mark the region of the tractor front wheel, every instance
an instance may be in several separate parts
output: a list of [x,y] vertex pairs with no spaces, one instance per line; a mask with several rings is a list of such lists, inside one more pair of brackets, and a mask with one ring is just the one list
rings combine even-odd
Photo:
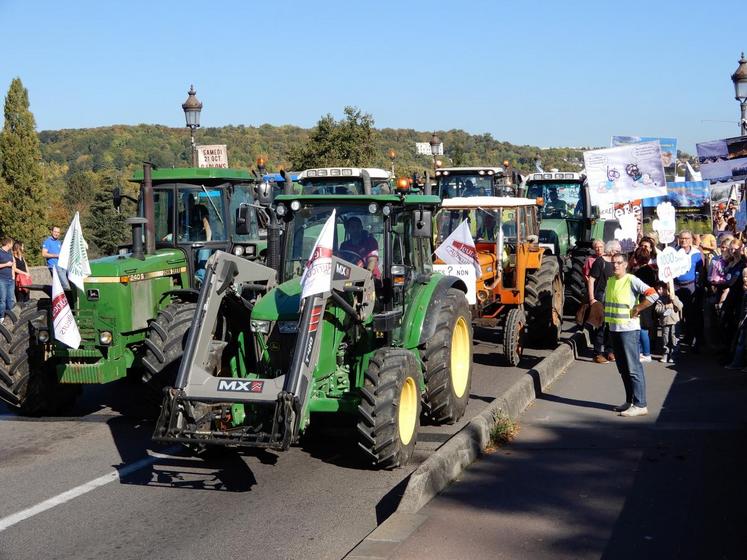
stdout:
[[154,320],[150,322],[148,334],[145,343],[145,351],[142,359],[143,369],[142,380],[146,389],[146,404],[153,405],[156,409],[155,414],[163,401],[163,388],[174,385],[189,329],[193,321],[197,303],[191,302],[177,301],[172,303],[160,311]]
[[49,319],[50,300],[45,298],[22,305],[18,305],[6,314],[4,322],[0,326],[0,397],[19,410],[22,414],[31,416],[54,415],[66,412],[73,406],[81,389],[79,385],[59,384],[53,361],[45,359],[46,352],[43,344],[37,342],[37,331],[44,329],[51,335]]
[[465,294],[459,290],[451,288],[447,292],[442,305],[437,311],[435,332],[424,344],[421,355],[424,364],[426,391],[426,399],[430,419],[439,424],[452,424],[463,416],[469,400],[472,372],[472,332],[471,317]]
[[524,312],[519,308],[513,308],[508,311],[503,327],[503,354],[504,360],[508,366],[515,367],[520,361],[523,353],[525,333],[526,320]]
[[409,461],[416,443],[419,425],[421,394],[418,381],[419,375],[419,367],[412,353],[404,349],[387,347],[378,350],[371,359],[364,377],[364,386],[360,389],[361,401],[358,410],[358,418],[357,428],[359,445],[376,468],[390,469],[405,465]]

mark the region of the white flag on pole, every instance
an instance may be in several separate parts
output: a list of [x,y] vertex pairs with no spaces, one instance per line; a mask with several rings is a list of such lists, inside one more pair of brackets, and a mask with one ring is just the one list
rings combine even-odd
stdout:
[[475,245],[470,232],[468,220],[466,218],[443,242],[435,251],[436,255],[447,264],[473,264],[478,279],[482,275]]
[[52,285],[52,314],[55,339],[74,349],[78,349],[81,341],[81,337],[78,328],[67,299],[61,285],[59,277],[57,272],[57,268],[53,268],[52,271],[53,280]]
[[331,259],[333,250],[336,210],[334,210],[324,225],[316,241],[311,254],[307,262],[301,279],[302,291],[302,299],[318,293],[322,293],[331,289],[332,273]]
[[92,274],[87,253],[88,246],[83,236],[78,212],[76,212],[74,217],[66,232],[61,248],[58,261],[58,266],[65,269],[69,280],[81,290],[84,290],[84,279]]

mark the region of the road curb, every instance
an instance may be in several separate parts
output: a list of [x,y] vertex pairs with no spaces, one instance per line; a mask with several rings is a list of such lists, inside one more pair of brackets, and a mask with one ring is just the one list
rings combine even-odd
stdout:
[[577,332],[569,339],[561,342],[558,347],[500,396],[495,399],[480,413],[421,464],[411,475],[403,496],[397,509],[396,513],[415,513],[463,472],[466,467],[477,459],[490,442],[490,432],[497,419],[502,416],[515,420],[536,398],[538,393],[544,390],[566,371],[575,359],[577,346],[585,342],[585,333]]

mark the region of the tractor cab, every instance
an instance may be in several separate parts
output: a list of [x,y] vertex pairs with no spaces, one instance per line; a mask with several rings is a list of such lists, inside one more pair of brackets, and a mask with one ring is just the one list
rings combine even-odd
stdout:
[[303,170],[298,177],[298,182],[302,185],[301,193],[305,195],[381,195],[393,193],[391,173],[383,169],[375,168],[332,167]]
[[[243,170],[209,168],[159,169],[152,171],[154,219],[153,225],[156,248],[177,247],[186,254],[191,285],[198,287],[204,277],[206,262],[210,255],[220,249],[252,260],[258,258],[266,247],[266,242],[261,234],[255,202],[256,178]],[[237,233],[236,220],[240,206],[248,206],[250,210],[242,214],[247,223]],[[136,174],[132,181],[142,182],[142,174]]]
[[512,182],[504,167],[484,167],[459,167],[441,168],[436,171],[437,194],[443,199],[458,197],[491,196],[500,196],[512,194]]

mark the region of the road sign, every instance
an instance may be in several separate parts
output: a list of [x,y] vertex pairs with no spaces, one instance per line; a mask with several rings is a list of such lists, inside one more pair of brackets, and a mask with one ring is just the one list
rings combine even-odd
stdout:
[[228,159],[226,145],[202,145],[197,146],[198,160],[198,167],[203,168],[228,168]]

